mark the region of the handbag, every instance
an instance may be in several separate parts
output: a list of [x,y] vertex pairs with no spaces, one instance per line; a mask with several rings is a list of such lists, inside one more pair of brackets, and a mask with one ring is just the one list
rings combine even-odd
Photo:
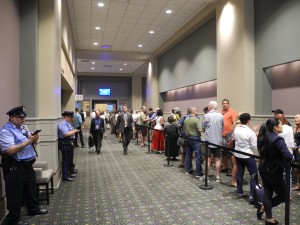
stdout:
[[93,138],[94,137],[90,134],[88,138],[88,147],[91,148],[95,145]]

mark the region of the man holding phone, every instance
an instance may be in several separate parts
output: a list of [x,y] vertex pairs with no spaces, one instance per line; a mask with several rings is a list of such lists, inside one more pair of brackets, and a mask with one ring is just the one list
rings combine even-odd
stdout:
[[2,166],[5,183],[6,194],[7,198],[7,208],[9,212],[2,224],[15,225],[13,224],[24,225],[29,223],[25,220],[21,220],[21,216],[20,211],[24,199],[30,216],[49,213],[46,209],[41,209],[37,198],[36,185],[36,176],[32,164],[35,162],[36,154],[33,144],[37,143],[39,136],[38,132],[35,134],[30,132],[24,123],[26,115],[24,106],[20,106],[14,108],[7,112],[9,116],[9,120],[0,130],[0,145],[2,160]]

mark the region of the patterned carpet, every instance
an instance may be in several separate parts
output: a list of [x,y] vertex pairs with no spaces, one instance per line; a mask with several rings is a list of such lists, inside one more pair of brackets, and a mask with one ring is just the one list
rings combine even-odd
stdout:
[[[162,154],[147,154],[147,148],[136,145],[136,141],[132,141],[129,147],[128,155],[124,155],[122,146],[113,135],[108,134],[107,138],[103,140],[103,146],[100,155],[87,149],[76,148],[75,153],[78,172],[75,182],[61,182],[60,186],[51,197],[49,206],[42,206],[49,210],[48,214],[40,216],[30,217],[23,215],[31,224],[43,225],[56,224],[78,224],[89,225],[96,224],[127,225],[189,225],[193,224],[204,225],[242,224],[247,225],[265,223],[256,219],[256,209],[248,204],[247,199],[237,199],[234,188],[230,187],[230,177],[226,177],[224,172],[221,177],[222,182],[217,184],[212,176],[209,184],[213,186],[213,190],[203,190],[198,187],[202,184],[194,175],[186,175],[183,169],[178,168],[179,161],[170,161],[174,166],[166,167],[166,157]],[[300,199],[295,191],[291,205],[291,211],[290,224],[300,224]],[[284,224],[284,203],[273,210],[274,217]],[[245,193],[249,193],[249,184],[244,185]],[[245,175],[245,181],[249,180],[249,176]]]

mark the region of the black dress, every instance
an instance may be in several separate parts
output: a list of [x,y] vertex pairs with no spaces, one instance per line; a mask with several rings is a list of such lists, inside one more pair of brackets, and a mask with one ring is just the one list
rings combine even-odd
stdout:
[[171,123],[166,123],[164,127],[165,135],[165,156],[174,158],[179,156],[179,154],[180,146],[177,145],[178,137],[178,124],[175,122]]

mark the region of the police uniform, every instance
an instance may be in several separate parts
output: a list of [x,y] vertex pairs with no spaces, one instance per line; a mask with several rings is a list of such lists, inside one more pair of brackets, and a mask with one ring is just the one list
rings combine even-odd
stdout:
[[14,117],[19,118],[25,118],[26,116],[25,110],[23,106],[19,106],[10,110],[7,114],[10,116],[10,120],[0,129],[0,145],[2,158],[1,163],[4,177],[7,200],[7,208],[9,212],[2,224],[17,224],[22,225],[29,223],[20,219],[20,212],[23,200],[25,201],[29,215],[46,214],[48,211],[44,209],[40,209],[36,189],[36,175],[32,165],[35,162],[36,154],[33,144],[29,144],[14,154],[8,154],[8,150],[29,140],[30,131],[28,130],[26,125],[20,124],[15,125],[12,121]]
[[[73,130],[74,130],[71,124],[67,120],[63,119],[58,125],[58,147],[59,149],[62,153],[62,180],[65,181],[73,181],[73,177],[72,179],[71,176],[76,176],[73,174],[77,171],[73,168],[75,168],[75,164],[73,163],[74,153],[74,142],[73,144],[74,139],[74,135],[69,136],[65,138],[65,134]],[[62,116],[68,116],[73,117],[74,113],[71,111],[66,111],[64,112],[63,112]]]

